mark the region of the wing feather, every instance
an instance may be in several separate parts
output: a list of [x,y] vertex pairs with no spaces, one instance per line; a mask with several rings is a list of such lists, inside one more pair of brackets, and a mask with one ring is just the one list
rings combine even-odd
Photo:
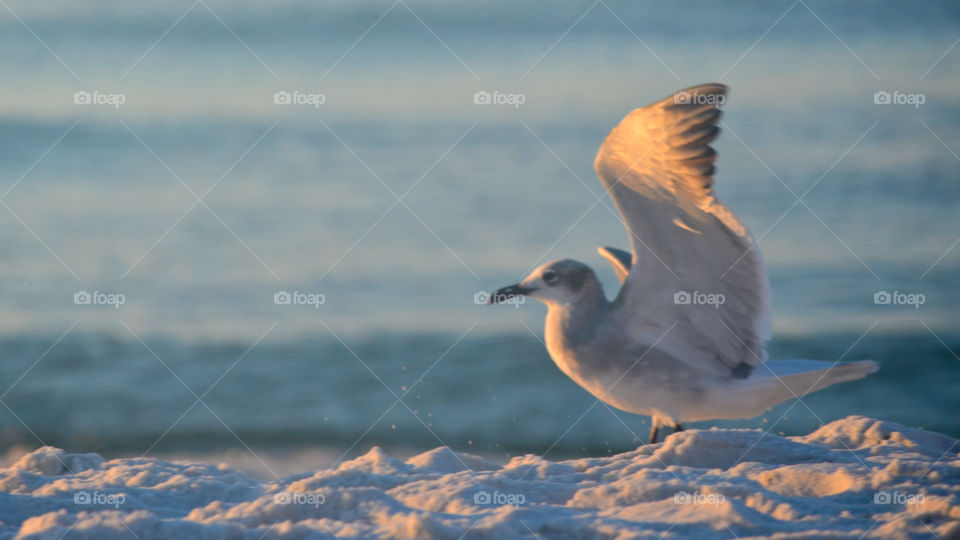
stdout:
[[647,346],[675,322],[680,321],[658,345],[691,365],[725,376],[742,364],[757,365],[765,360],[764,342],[769,339],[769,288],[761,257],[743,223],[717,199],[712,188],[717,152],[709,145],[719,134],[720,107],[725,99],[727,88],[719,84],[707,84],[685,89],[657,103],[632,111],[609,134],[596,157],[595,170],[619,209],[630,234],[633,254],[631,270],[614,304],[622,324],[629,325],[636,339]]
[[631,264],[632,254],[626,252],[617,248],[603,246],[605,247],[598,247],[598,251],[611,265],[619,282],[623,284],[629,273]]

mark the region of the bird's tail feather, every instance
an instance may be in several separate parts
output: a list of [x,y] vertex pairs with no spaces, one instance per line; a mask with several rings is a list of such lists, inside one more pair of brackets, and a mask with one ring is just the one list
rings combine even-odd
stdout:
[[843,363],[809,360],[780,360],[768,362],[756,367],[748,378],[732,381],[733,387],[718,387],[719,395],[713,396],[711,407],[688,414],[683,419],[689,421],[723,418],[729,419],[752,418],[780,403],[818,391],[834,384],[860,379],[878,370],[877,364],[870,360]]
[[[769,362],[765,365],[771,369],[768,373],[770,380],[766,386],[770,391],[771,406],[782,401],[795,397],[800,397],[818,391],[834,384],[860,379],[878,370],[878,366],[874,361],[870,360],[843,363],[809,360],[783,360]],[[759,370],[766,370],[762,366]]]

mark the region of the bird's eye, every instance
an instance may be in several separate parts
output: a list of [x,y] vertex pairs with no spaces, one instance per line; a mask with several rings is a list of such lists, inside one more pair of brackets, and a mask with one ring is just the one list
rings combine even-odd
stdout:
[[549,270],[544,272],[542,277],[545,283],[550,284],[554,282],[558,279],[558,275],[554,270]]

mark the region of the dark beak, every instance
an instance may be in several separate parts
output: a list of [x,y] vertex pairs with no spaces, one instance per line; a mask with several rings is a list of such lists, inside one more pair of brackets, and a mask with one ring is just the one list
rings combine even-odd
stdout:
[[505,287],[501,288],[490,295],[487,302],[488,305],[504,303],[513,298],[526,295],[536,289],[528,287],[522,287],[519,283]]

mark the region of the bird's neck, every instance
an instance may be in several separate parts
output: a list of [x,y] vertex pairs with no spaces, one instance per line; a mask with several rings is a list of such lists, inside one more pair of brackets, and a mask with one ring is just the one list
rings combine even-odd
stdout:
[[568,303],[549,303],[545,326],[545,336],[547,348],[553,358],[574,354],[576,350],[593,340],[598,327],[598,323],[605,314],[609,306],[600,283],[594,279],[584,285],[575,301]]

